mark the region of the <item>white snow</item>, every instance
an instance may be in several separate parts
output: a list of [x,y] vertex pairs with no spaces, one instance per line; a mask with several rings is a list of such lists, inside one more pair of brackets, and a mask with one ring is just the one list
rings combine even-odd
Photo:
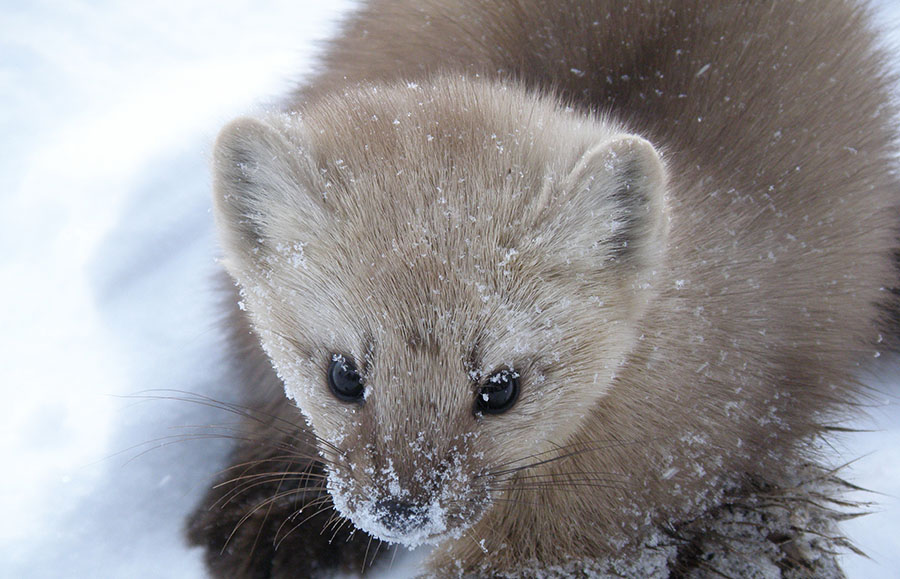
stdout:
[[[0,577],[203,577],[201,553],[187,548],[181,538],[182,519],[201,494],[228,447],[223,441],[192,440],[189,426],[221,421],[221,415],[202,406],[173,400],[140,398],[142,392],[165,387],[226,398],[228,386],[218,380],[220,337],[216,329],[217,309],[211,277],[217,268],[209,205],[208,158],[211,141],[220,125],[266,99],[284,93],[310,65],[314,41],[332,33],[334,18],[352,3],[276,0],[160,0],[152,3],[117,0],[6,3],[0,10],[0,240],[3,250],[0,260],[0,389],[5,403],[0,411],[0,451],[4,468],[0,491]],[[862,456],[851,468],[854,482],[885,494],[869,496],[881,512],[849,522],[845,528],[873,560],[850,556],[845,563],[850,578],[895,577],[900,563],[900,418],[898,371],[881,370],[878,384],[890,401],[874,412],[876,432],[850,435],[840,453],[848,460]],[[397,560],[388,577],[412,577],[417,563]],[[900,16],[899,3],[883,0],[878,4],[884,15]]]

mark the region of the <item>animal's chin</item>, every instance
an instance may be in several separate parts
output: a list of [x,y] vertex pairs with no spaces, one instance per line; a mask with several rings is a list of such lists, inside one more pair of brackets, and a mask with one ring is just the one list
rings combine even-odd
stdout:
[[386,542],[395,544],[399,544],[411,549],[415,548],[422,545],[436,545],[448,538],[459,536],[466,529],[462,527],[452,530],[439,531],[436,529],[422,528],[403,531],[399,531],[395,529],[390,529],[380,525],[376,525],[370,528],[357,525],[363,530],[370,534],[374,537]]

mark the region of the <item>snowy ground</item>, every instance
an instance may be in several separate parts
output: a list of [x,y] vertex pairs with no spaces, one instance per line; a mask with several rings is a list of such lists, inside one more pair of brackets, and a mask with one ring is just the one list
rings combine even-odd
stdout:
[[[121,398],[151,388],[173,388],[227,397],[227,387],[218,379],[219,341],[211,280],[216,252],[209,212],[207,164],[211,139],[227,119],[262,103],[257,98],[282,94],[309,66],[314,41],[332,33],[334,20],[351,2],[297,2],[289,0],[164,0],[148,4],[108,0],[15,3],[0,3],[0,268],[0,391],[5,402],[0,413],[0,448],[5,474],[0,482],[0,577],[203,577],[200,554],[181,543],[180,520],[202,491],[227,448],[220,442],[206,440],[166,445],[164,437],[185,433],[184,425],[210,423],[209,410],[184,403]],[[862,456],[852,469],[855,482],[887,494],[864,497],[878,502],[881,512],[851,522],[846,528],[873,560],[854,557],[845,562],[852,578],[895,577],[900,565],[900,419],[896,371],[881,369],[873,380],[885,393],[885,403],[864,426],[876,431],[852,436],[836,449],[845,460]],[[900,17],[900,2],[883,0],[882,13]],[[389,575],[402,576],[410,572],[396,569]]]

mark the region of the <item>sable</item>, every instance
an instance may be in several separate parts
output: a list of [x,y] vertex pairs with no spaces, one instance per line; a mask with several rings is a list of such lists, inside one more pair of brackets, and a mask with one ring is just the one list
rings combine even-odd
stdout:
[[222,130],[214,152],[214,207],[227,271],[239,286],[243,312],[231,318],[248,396],[247,438],[234,453],[234,467],[204,501],[191,521],[190,540],[206,546],[211,571],[222,577],[298,577],[340,567],[365,570],[377,552],[370,539],[409,546],[436,544],[427,569],[437,576],[538,576],[590,573],[623,576],[841,576],[832,552],[846,547],[826,502],[840,498],[841,482],[819,464],[814,442],[849,414],[863,393],[853,373],[883,346],[897,281],[896,111],[890,97],[891,79],[863,5],[843,0],[750,2],[718,0],[585,2],[384,0],[366,2],[330,44],[317,74],[278,111],[260,119],[239,119]]

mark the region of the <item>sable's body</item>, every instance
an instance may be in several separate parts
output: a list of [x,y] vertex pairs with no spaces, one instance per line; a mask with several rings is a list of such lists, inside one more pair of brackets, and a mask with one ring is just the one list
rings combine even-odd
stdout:
[[[255,330],[316,435],[328,466],[328,486],[340,513],[375,536],[402,543],[439,542],[430,567],[438,573],[491,574],[588,560],[595,571],[642,574],[641,560],[662,529],[678,537],[663,553],[658,573],[702,570],[703,528],[695,524],[725,501],[752,500],[752,490],[787,485],[811,442],[858,394],[851,372],[878,349],[880,316],[897,279],[892,257],[896,242],[895,116],[880,54],[856,2],[739,2],[370,2],[325,54],[323,69],[289,106],[300,115],[239,122],[224,131],[217,147],[217,213],[229,271],[240,284]],[[247,505],[197,514],[192,539],[211,546],[210,563],[226,576],[246,562],[254,572],[290,576],[324,549],[308,547],[322,527],[308,524],[275,553],[265,535],[272,533],[309,495],[296,494],[237,533],[230,557],[215,556]],[[520,374],[520,399],[502,415],[474,416],[472,402],[498,367]],[[330,395],[326,379],[333,353],[355,360],[367,386],[364,403],[345,403]],[[779,549],[772,559],[787,573],[782,556],[801,560],[791,573],[825,573],[810,557]],[[237,451],[236,463],[277,453],[251,442]],[[348,545],[336,543],[328,555],[358,561],[359,535]],[[256,426],[256,437],[290,439],[281,424]],[[277,414],[301,430],[287,399],[274,399]],[[284,486],[276,480],[256,490],[266,498]]]

